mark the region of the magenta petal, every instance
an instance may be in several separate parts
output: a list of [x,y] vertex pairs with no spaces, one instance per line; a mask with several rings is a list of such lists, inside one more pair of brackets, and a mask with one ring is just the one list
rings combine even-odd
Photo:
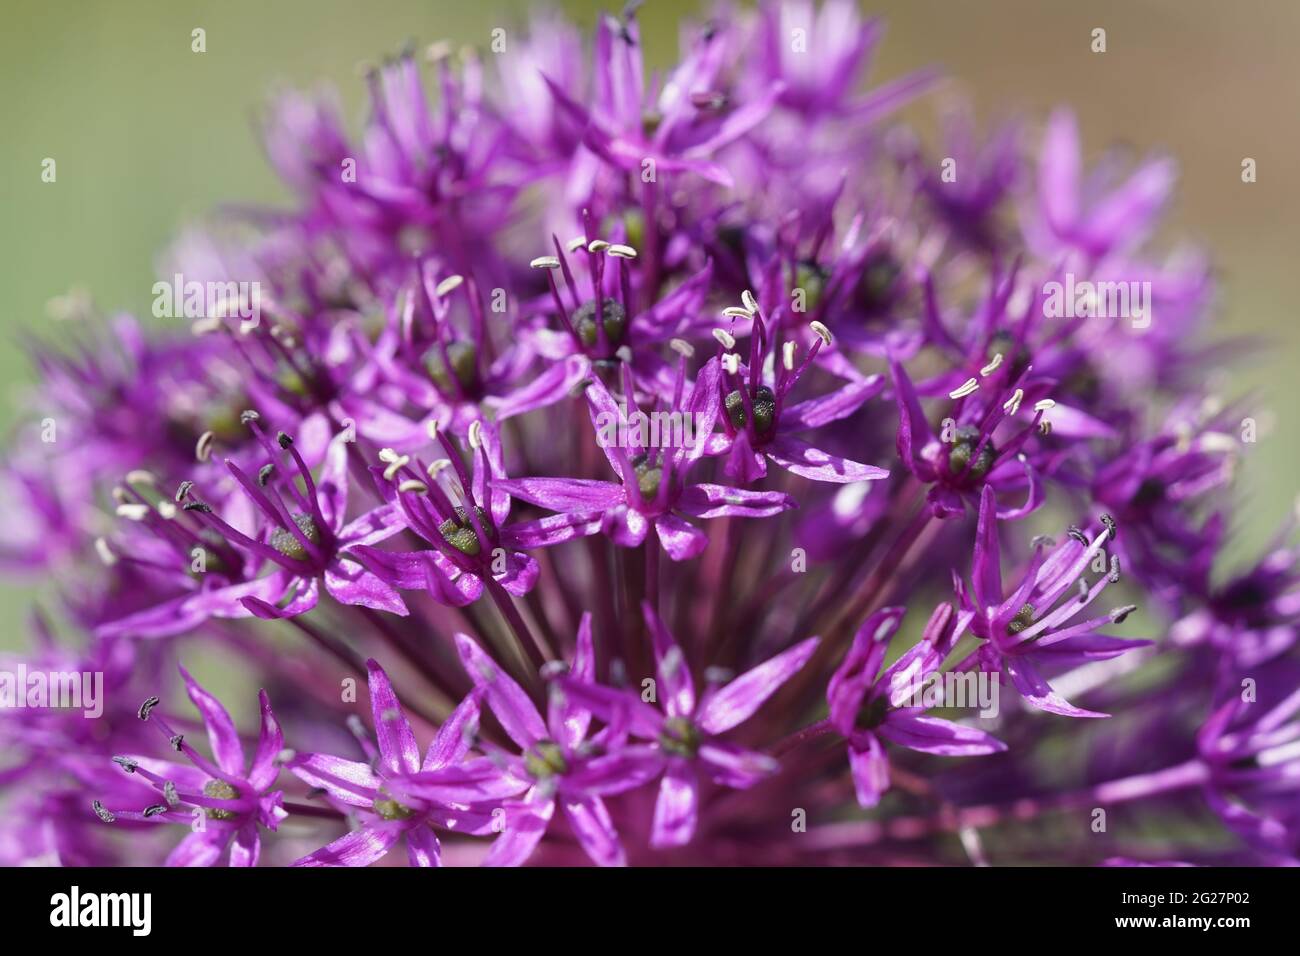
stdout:
[[184,666],[180,664],[179,669],[189,697],[199,711],[206,727],[213,754],[219,767],[231,776],[242,777],[245,771],[245,759],[238,733],[230,716],[222,704],[195,681]]
[[540,795],[537,788],[532,788],[517,812],[507,812],[505,829],[493,844],[483,862],[484,866],[499,867],[520,866],[527,860],[545,833],[555,809],[554,798]]
[[986,484],[982,490],[975,544],[972,572],[974,596],[981,608],[999,607],[1003,599],[996,511],[996,499],[992,488]]
[[496,579],[511,595],[520,596],[527,594],[535,584],[540,572],[537,562],[524,553],[515,553],[505,556],[505,570]]
[[428,750],[421,766],[422,771],[438,770],[456,763],[462,759],[469,750],[478,731],[480,716],[477,690],[466,697],[443,723]]
[[629,691],[609,688],[594,684],[585,684],[565,678],[559,681],[562,690],[576,704],[587,708],[607,722],[626,722],[626,726],[634,734],[645,739],[657,739],[661,728],[663,715],[643,701],[638,695]]
[[651,845],[657,848],[680,846],[689,843],[696,829],[699,795],[699,785],[695,771],[689,762],[682,760],[674,760],[669,765],[662,780],[655,806],[652,826]]
[[852,382],[831,393],[786,407],[781,413],[780,425],[781,431],[797,431],[820,427],[851,415],[865,402],[883,389],[884,381],[880,375],[873,376]]
[[540,373],[532,382],[512,392],[496,404],[497,420],[501,421],[554,404],[567,398],[571,390],[588,375],[590,367],[589,359],[581,355],[574,355],[561,362],[554,363]]
[[789,435],[778,435],[764,449],[769,457],[779,465],[794,474],[813,480],[837,483],[845,483],[883,479],[890,473],[886,470],[829,454]]
[[1086,710],[1072,705],[1053,690],[1028,660],[1023,657],[1004,657],[1004,664],[1016,688],[1029,704],[1041,710],[1065,716],[1080,718],[1106,718],[1108,714]]
[[[590,711],[573,700],[558,683],[552,683],[548,697],[547,723],[553,740],[568,748],[576,747],[586,736],[592,716]],[[590,683],[594,680],[595,666],[591,612],[584,612],[577,633],[573,663],[568,675],[571,680],[581,683]]]
[[894,743],[912,750],[943,756],[974,756],[1006,751],[1006,745],[992,736],[980,730],[938,718],[917,715],[895,710],[878,729],[879,734]]
[[869,731],[854,736],[850,743],[849,754],[850,767],[859,804],[865,809],[871,809],[877,806],[883,793],[890,787],[890,776],[888,759],[878,739]]
[[274,605],[254,596],[248,596],[241,599],[243,606],[256,617],[265,620],[278,620],[290,618],[313,609],[319,601],[319,579],[314,577],[309,579],[293,579],[299,585],[299,589],[287,604],[282,606]]
[[719,741],[711,741],[700,747],[699,760],[713,781],[721,785],[737,789],[745,789],[754,785],[777,770],[780,764],[773,757],[732,744]]
[[699,483],[685,487],[678,500],[677,510],[694,517],[709,518],[725,516],[748,517],[765,517],[777,514],[795,507],[796,503],[792,497],[779,492],[760,492],[706,483]]
[[626,866],[626,857],[607,807],[599,797],[584,795],[580,796],[563,796],[562,801],[565,812],[575,836],[589,857],[599,866]]
[[701,530],[675,515],[665,514],[654,520],[655,528],[659,539],[665,551],[673,561],[689,560],[699,555],[708,547],[708,536]]
[[437,867],[441,866],[440,855],[440,844],[432,829],[423,825],[417,825],[406,830],[406,837],[409,864],[413,867]]
[[662,771],[665,761],[664,754],[654,745],[631,745],[601,756],[585,759],[570,770],[564,779],[565,786],[579,792],[602,795],[612,795],[636,788],[651,780]]
[[706,698],[699,709],[697,724],[709,734],[719,734],[731,729],[748,719],[757,709],[791,677],[800,670],[816,650],[820,639],[812,636],[746,672]]
[[402,835],[404,827],[397,823],[377,823],[364,826],[343,836],[324,847],[294,862],[294,867],[365,867],[379,860],[395,845]]
[[664,709],[670,717],[689,716],[694,712],[696,700],[693,679],[683,653],[649,602],[643,602],[642,609],[652,640],[658,678],[658,697]]
[[623,503],[625,499],[622,484],[590,479],[541,478],[520,478],[497,481],[493,485],[522,500],[558,512],[592,512],[603,511]]
[[540,519],[508,525],[501,530],[501,542],[504,546],[529,549],[547,547],[566,541],[599,533],[601,529],[601,518],[599,513],[567,513],[547,516]]
[[547,736],[547,729],[537,709],[524,691],[513,679],[503,672],[493,659],[468,635],[459,632],[455,637],[456,646],[463,666],[475,685],[484,691],[488,705],[509,736],[523,749],[528,749]]
[[343,604],[364,607],[406,617],[409,612],[403,600],[395,590],[378,576],[359,565],[349,562],[335,561],[325,569],[325,586],[330,595]]
[[367,808],[372,806],[382,782],[367,763],[352,761],[322,753],[297,754],[286,766],[291,773],[312,787],[325,790],[331,798],[352,806]]
[[347,524],[339,533],[339,548],[350,548],[359,545],[371,545],[385,540],[405,530],[407,526],[404,516],[400,509],[392,504],[383,504],[367,512]]
[[261,711],[261,722],[258,744],[248,776],[249,782],[260,792],[268,789],[278,774],[276,759],[284,747],[283,733],[273,712],[266,692],[263,690],[258,692]]
[[205,831],[191,832],[169,854],[164,865],[168,867],[206,867],[214,865],[220,857],[231,835],[230,829],[211,826]]
[[249,823],[238,829],[230,846],[229,866],[234,867],[256,867],[260,853],[260,837],[256,823]]
[[390,771],[396,774],[416,772],[420,765],[419,750],[411,727],[393,690],[390,680],[381,666],[374,659],[366,661],[373,719],[381,757]]

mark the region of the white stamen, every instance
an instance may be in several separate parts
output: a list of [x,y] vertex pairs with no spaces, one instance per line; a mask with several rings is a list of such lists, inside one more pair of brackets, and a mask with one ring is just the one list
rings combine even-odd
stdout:
[[104,565],[111,567],[114,566],[119,560],[116,554],[112,551],[105,538],[99,537],[94,540],[94,547],[98,556]]
[[734,349],[736,345],[736,341],[734,337],[724,329],[716,328],[712,332],[715,339],[727,349]]
[[732,318],[750,319],[753,318],[753,313],[742,307],[731,306],[723,309],[721,314],[725,317]]
[[214,437],[213,431],[205,431],[199,438],[196,443],[195,452],[196,459],[201,462],[205,462],[209,460]]
[[115,514],[120,517],[133,521],[142,521],[149,516],[151,510],[147,505],[139,503],[126,503],[118,505],[115,509]]
[[177,507],[172,502],[163,500],[158,503],[156,507],[157,512],[163,519],[168,520],[174,519],[178,511]]
[[1044,419],[1039,422],[1038,431],[1044,435],[1049,435],[1052,430],[1052,424],[1050,420]]
[[445,469],[451,466],[451,460],[444,458],[440,458],[430,463],[426,470],[427,475],[432,479],[436,479],[439,473]]
[[739,370],[739,356],[735,353],[726,353],[721,358],[721,364],[724,371],[729,374],[737,374]]
[[409,456],[402,455],[396,458],[388,465],[383,473],[385,480],[393,480],[400,470],[408,464],[410,460]]
[[378,455],[378,459],[386,464],[394,461],[399,457],[396,451],[388,446],[380,449]]
[[554,256],[541,256],[531,260],[530,266],[532,268],[558,269],[561,264],[559,259]]
[[439,426],[437,419],[430,419],[426,425],[426,432],[431,441],[437,441]]
[[974,378],[969,378],[959,387],[949,393],[949,397],[954,400],[963,398],[972,394],[979,389],[979,382]]
[[158,483],[157,477],[152,472],[141,469],[131,470],[126,476],[125,481],[128,485],[140,484],[152,487],[156,487]]
[[464,280],[463,276],[458,274],[454,274],[442,280],[435,288],[435,294],[441,297],[446,295],[463,284]]
[[687,358],[692,358],[695,353],[694,347],[688,342],[679,338],[672,338],[669,343],[670,347],[679,354]]
[[796,343],[792,341],[787,341],[783,346],[783,364],[786,370],[793,371],[795,357]]
[[467,435],[469,443],[473,449],[478,450],[482,445],[482,424],[480,420],[475,420],[470,425],[468,429]]
[[602,239],[594,239],[589,242],[587,248],[590,253],[598,253],[610,248],[611,244],[607,241]]
[[638,254],[635,248],[625,244],[613,244],[608,247],[607,252],[608,255],[627,259],[636,259]]
[[566,250],[570,252],[575,252],[587,244],[587,240],[585,236],[580,235],[572,238],[566,243]]
[[1034,410],[1044,412],[1049,410],[1056,405],[1055,401],[1050,399],[1043,399],[1034,404]]
[[755,314],[759,312],[759,306],[755,298],[750,290],[747,289],[742,292],[741,297],[742,304],[750,313]]
[[1017,414],[1024,396],[1023,389],[1017,388],[1009,400],[1003,404],[1004,411],[1009,415],[1013,416]]
[[627,363],[631,363],[633,359],[633,354],[629,346],[625,345],[618,348],[615,352],[615,357],[621,361]]
[[998,352],[994,356],[992,360],[980,370],[981,375],[986,377],[990,375],[999,368],[1005,358],[1002,353]]
[[428,488],[424,482],[417,479],[408,479],[401,482],[398,486],[398,491],[402,493],[410,493],[427,494]]
[[829,347],[833,341],[833,337],[828,327],[819,321],[814,321],[809,323],[809,327],[822,341],[825,346]]

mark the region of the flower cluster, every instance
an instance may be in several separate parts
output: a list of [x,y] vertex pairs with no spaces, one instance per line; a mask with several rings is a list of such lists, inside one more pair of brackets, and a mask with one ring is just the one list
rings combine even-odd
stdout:
[[[936,76],[927,69],[865,89],[861,80],[883,31],[849,0],[791,0],[684,25],[681,60],[660,78],[646,74],[635,8],[601,17],[590,42],[562,19],[542,15],[490,54],[441,46],[402,53],[370,71],[368,119],[354,136],[330,100],[285,95],[265,114],[265,149],[294,197],[288,209],[238,212],[180,239],[165,274],[259,294],[255,319],[219,307],[182,330],[87,315],[75,349],[38,348],[41,384],[3,462],[5,567],[54,584],[33,620],[36,648],[0,671],[0,863],[363,866],[378,862],[485,864],[1059,862],[1295,863],[1299,858],[1300,580],[1291,528],[1255,566],[1220,575],[1242,412],[1211,391],[1203,334],[1214,291],[1202,256],[1152,239],[1175,180],[1168,158],[1086,170],[1072,113],[1056,111],[1039,137],[1010,124],[981,139],[968,115],[946,122],[934,147],[899,125],[899,109],[923,104]],[[102,713],[27,705],[34,676],[96,675]],[[260,692],[260,731],[250,736],[179,662],[202,660],[232,694]],[[1178,840],[1150,832],[1148,810],[1189,822]],[[202,722],[173,698],[182,686]]]

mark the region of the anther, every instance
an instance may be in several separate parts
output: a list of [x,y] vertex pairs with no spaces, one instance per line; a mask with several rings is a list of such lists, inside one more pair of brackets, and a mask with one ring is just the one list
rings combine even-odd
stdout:
[[156,487],[158,482],[157,478],[151,471],[141,469],[129,471],[125,477],[125,483],[129,485],[144,485],[150,487]]
[[282,431],[277,433],[277,441],[281,448],[286,450],[295,444],[292,437]]
[[118,562],[118,557],[111,549],[106,539],[102,537],[97,537],[94,542],[95,552],[105,566],[112,567]]
[[669,343],[670,347],[679,354],[687,358],[692,358],[695,353],[694,347],[688,342],[683,339],[677,338],[672,338]]
[[209,460],[212,446],[215,437],[213,431],[206,431],[201,434],[196,443],[195,450],[195,457],[200,462],[205,462]]
[[990,375],[1000,367],[1004,359],[1003,353],[999,352],[993,356],[991,361],[980,369],[980,374],[986,377]]
[[171,781],[165,781],[163,788],[163,794],[169,806],[174,807],[180,803],[175,783]]
[[408,479],[403,481],[399,484],[397,489],[399,493],[406,493],[427,494],[428,490],[428,486],[423,482],[417,479]]
[[144,701],[138,710],[137,717],[144,722],[148,720],[151,712],[160,702],[160,698],[156,696],[151,696]]
[[713,337],[726,349],[734,349],[736,345],[736,341],[734,337],[724,329],[716,328],[712,330]]
[[1110,613],[1110,618],[1112,623],[1123,623],[1130,614],[1138,609],[1136,605],[1127,605],[1125,606],[1113,609]]
[[1085,534],[1076,526],[1071,525],[1067,530],[1067,535],[1086,547],[1091,544]]
[[607,241],[602,239],[594,239],[589,242],[587,246],[588,252],[597,253],[604,251],[609,248],[611,244]]
[[634,247],[624,244],[611,244],[606,251],[608,255],[620,258],[629,259],[636,259],[638,254]]
[[1112,541],[1117,537],[1117,523],[1110,514],[1102,514],[1099,519],[1108,532],[1109,536]]
[[759,312],[759,306],[755,298],[750,290],[747,289],[741,292],[741,301],[743,306],[752,314]]
[[116,818],[114,814],[105,808],[99,800],[94,800],[92,803],[92,809],[100,820],[105,823],[111,823],[115,822]]
[[389,464],[384,470],[383,475],[385,479],[390,481],[394,479],[399,471],[408,464],[410,460],[409,456],[402,455],[398,457]]
[[788,371],[793,371],[794,365],[796,347],[796,343],[792,341],[787,341],[783,346],[783,366]]
[[470,425],[467,431],[467,437],[471,448],[478,450],[482,445],[482,424],[480,420],[474,420]]
[[832,344],[833,337],[828,327],[819,321],[814,321],[809,323],[809,327],[822,341],[824,345],[828,347]]
[[979,389],[979,382],[974,378],[969,378],[959,387],[949,392],[949,398],[954,400],[963,398],[972,394]]
[[1111,555],[1110,568],[1108,576],[1109,583],[1117,583],[1120,579],[1121,573],[1119,555]]
[[257,478],[260,487],[264,487],[268,484],[275,471],[275,467],[274,463],[268,463],[259,470]]
[[742,307],[731,306],[723,309],[721,314],[725,317],[732,318],[750,319],[754,316],[749,310]]
[[125,518],[132,521],[143,521],[150,515],[151,509],[146,505],[139,503],[127,503],[119,504],[115,509],[115,514],[119,517]]
[[1045,412],[1055,407],[1056,403],[1054,400],[1048,399],[1044,399],[1035,403],[1034,410]]
[[587,244],[587,238],[584,236],[575,236],[566,243],[566,250],[571,253],[583,247]]
[[112,761],[120,766],[127,774],[134,774],[138,766],[137,762],[128,757],[122,756],[113,756]]
[[434,292],[437,296],[442,297],[453,291],[464,283],[464,276],[458,274],[454,274],[444,279],[436,285]]
[[1024,394],[1023,389],[1017,388],[1008,401],[1003,404],[1003,410],[1009,415],[1013,416],[1018,413]]
[[168,806],[164,804],[160,804],[147,807],[142,811],[142,814],[146,819],[167,812]]
[[246,425],[256,421],[260,420],[260,414],[254,410],[248,409],[241,412],[240,417],[240,423]]
[[195,483],[189,479],[181,482],[174,496],[174,501],[178,503],[189,494]]
[[184,740],[183,735],[178,734],[169,738],[169,743],[173,749],[179,752],[182,750],[183,740]]
[[561,264],[559,258],[552,256],[543,256],[532,259],[529,264],[531,268],[540,269],[558,269]]

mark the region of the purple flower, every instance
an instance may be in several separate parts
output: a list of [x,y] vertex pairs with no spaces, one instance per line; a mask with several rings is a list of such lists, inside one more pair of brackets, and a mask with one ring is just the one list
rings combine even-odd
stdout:
[[[759,310],[752,313],[749,364],[736,363],[734,372],[724,372],[721,377],[722,419],[726,437],[711,443],[710,451],[727,454],[725,473],[733,479],[748,483],[766,476],[766,457],[790,472],[812,480],[841,483],[887,478],[888,471],[827,453],[794,436],[798,433],[844,419],[856,412],[866,400],[879,392],[883,384],[881,376],[860,379],[824,396],[787,405],[788,396],[831,337],[821,324],[814,325],[815,340],[796,366],[797,344],[792,340],[781,343],[770,333]],[[763,371],[771,362],[774,378],[766,379]]]
[[200,713],[215,761],[203,757],[156,710],[158,698],[151,698],[140,707],[139,716],[157,726],[172,748],[186,757],[192,766],[136,755],[113,758],[123,771],[148,783],[159,800],[139,811],[114,804],[96,803],[96,813],[107,823],[118,817],[123,820],[181,823],[193,830],[167,857],[167,866],[211,866],[228,850],[230,866],[256,866],[261,848],[260,827],[275,831],[286,816],[282,791],[270,789],[277,779],[284,738],[264,690],[259,692],[262,726],[251,763],[246,762],[245,752],[233,722],[225,708],[181,667],[180,672],[189,697]]
[[679,846],[690,842],[695,832],[699,808],[700,773],[718,785],[738,789],[750,788],[778,768],[776,759],[722,740],[718,737],[744,722],[809,660],[821,639],[810,637],[720,687],[711,684],[697,703],[694,681],[683,653],[648,603],[642,607],[653,643],[657,678],[656,697],[662,696],[658,711],[633,693],[583,683],[571,678],[560,681],[566,696],[616,725],[625,724],[630,735],[656,743],[665,767],[655,811],[650,845],[657,847]]
[[[964,610],[972,612],[971,631],[985,642],[958,667],[959,671],[972,667],[994,674],[1005,672],[1024,699],[1037,709],[1072,717],[1104,717],[1108,715],[1076,707],[1054,692],[1041,670],[1112,658],[1134,648],[1150,645],[1151,641],[1122,639],[1098,633],[1100,628],[1123,621],[1136,607],[1125,606],[1079,622],[1073,619],[1120,577],[1118,557],[1112,555],[1108,563],[1105,546],[1116,537],[1116,524],[1107,516],[1102,516],[1102,529],[1091,538],[1073,526],[1063,541],[1044,554],[1045,543],[1036,544],[1031,562],[1019,585],[1008,593],[1003,588],[995,500],[991,487],[982,493],[972,568],[972,587],[968,592],[959,579],[955,581]],[[1085,573],[1098,567],[1096,581],[1089,584]]]
[[886,608],[870,616],[859,629],[847,654],[830,679],[827,689],[831,723],[849,742],[849,760],[859,805],[867,809],[874,808],[889,785],[889,763],[882,741],[887,741],[910,750],[944,756],[982,755],[1006,750],[1005,745],[987,733],[946,719],[924,715],[925,707],[909,702],[928,679],[941,674],[941,667],[971,620],[970,611],[955,615],[949,604],[935,608],[920,641],[884,670],[880,668],[905,613],[905,608]]
[[[592,711],[575,701],[558,686],[553,684],[545,720],[524,691],[468,635],[458,634],[455,641],[463,664],[506,733],[522,749],[520,754],[492,753],[492,757],[506,777],[527,782],[523,799],[504,806],[504,829],[483,862],[491,867],[523,864],[545,834],[558,804],[563,809],[570,827],[584,851],[599,866],[625,865],[626,856],[603,798],[641,785],[659,774],[663,761],[652,746],[626,744],[626,731],[614,723],[588,738]],[[593,679],[595,666],[590,614],[583,614],[569,680],[586,683]],[[421,793],[421,777],[415,777],[405,790]]]
[[[482,757],[466,760],[478,732],[478,693],[469,695],[444,722],[422,760],[414,734],[383,668],[373,660],[366,661],[377,752],[368,740],[362,742],[370,760],[361,762],[321,753],[298,754],[285,764],[287,769],[310,786],[322,789],[331,799],[349,809],[360,822],[356,829],[295,862],[294,866],[369,866],[405,838],[410,866],[440,866],[440,844],[433,827],[468,833],[488,832],[492,817],[469,809],[471,799],[517,792],[524,785],[503,774],[496,765]],[[410,790],[409,781],[424,780],[422,794]]]
[[[690,447],[643,447],[624,407],[616,403],[603,383],[593,379],[586,390],[592,419],[598,433],[614,434],[602,442],[602,448],[620,483],[587,479],[531,478],[496,481],[495,486],[516,497],[562,514],[586,535],[601,531],[622,547],[639,547],[651,527],[671,559],[681,561],[696,557],[708,545],[707,535],[681,517],[764,517],[795,507],[792,499],[783,493],[749,491],[715,484],[687,482],[687,471],[701,454],[718,412],[718,362],[713,358],[703,368],[688,401],[682,399],[683,389],[678,387],[678,402],[665,414],[682,421],[689,416],[698,440]],[[630,371],[624,369],[624,396],[634,394]],[[618,444],[627,434],[627,448]]]

